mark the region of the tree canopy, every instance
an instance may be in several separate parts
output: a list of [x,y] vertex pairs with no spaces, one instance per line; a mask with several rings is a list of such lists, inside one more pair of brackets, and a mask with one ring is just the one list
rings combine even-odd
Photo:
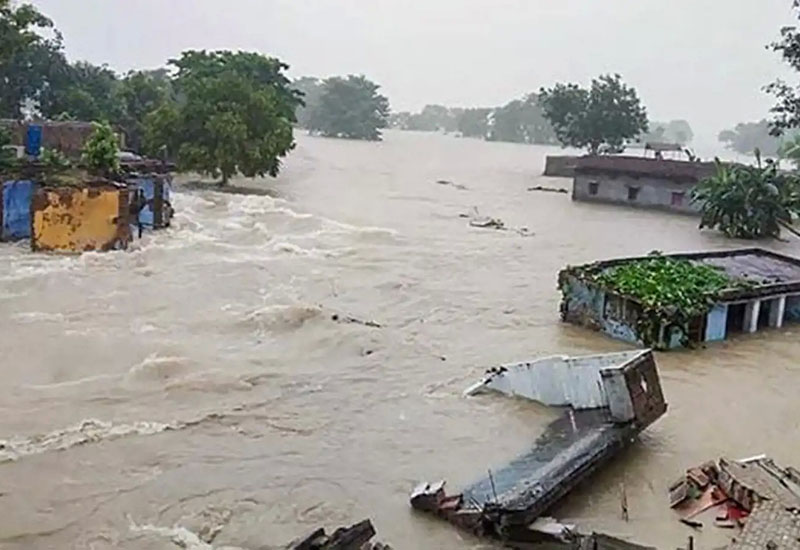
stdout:
[[281,158],[294,148],[292,124],[295,120],[295,111],[302,102],[300,93],[292,87],[282,71],[289,67],[276,59],[250,53],[186,51],[180,59],[169,61],[178,70],[172,84],[178,99],[164,104],[146,117],[144,131],[145,148],[152,153],[165,148],[175,157],[181,169],[195,171],[221,178],[224,185],[237,172],[249,177],[279,174]]
[[309,128],[311,118],[311,114],[315,106],[319,104],[320,99],[322,92],[322,82],[319,78],[313,77],[302,77],[293,81],[293,87],[302,94],[303,104],[297,107],[296,114],[296,120],[298,125],[302,128]]
[[462,136],[476,138],[485,139],[488,137],[490,129],[490,119],[494,109],[486,108],[470,108],[464,110],[458,120],[457,127]]
[[308,122],[308,129],[323,136],[365,140],[381,140],[381,130],[386,127],[389,114],[389,100],[379,93],[380,86],[363,76],[350,75],[346,77],[332,77],[323,81],[318,103],[312,107]]
[[648,131],[640,136],[637,140],[643,144],[650,143],[671,143],[685,146],[691,143],[694,137],[694,134],[690,124],[684,120],[674,120],[667,122],[650,122]]
[[544,115],[551,123],[558,139],[563,145],[579,148],[586,148],[590,154],[615,153],[623,151],[627,143],[648,130],[648,122],[646,110],[640,100],[635,89],[624,84],[619,75],[604,75],[593,80],[590,88],[584,88],[576,84],[558,84],[548,90],[544,88],[540,91],[539,100],[544,110]]
[[769,121],[765,119],[757,122],[751,122],[739,123],[732,129],[728,129],[721,132],[718,137],[719,141],[725,144],[726,148],[741,154],[752,155],[757,150],[766,157],[773,157],[777,155],[780,145],[780,139],[770,134],[771,125]]
[[[772,108],[773,118],[771,125],[772,134],[777,136],[782,135],[786,130],[800,127],[800,88],[778,80],[766,87],[767,91],[773,94],[777,100],[777,104]],[[785,63],[795,70],[800,72],[800,33],[796,26],[787,26],[781,29],[780,39],[770,45],[771,49],[780,54]],[[800,0],[793,0],[793,7],[799,20],[800,18]]]
[[765,237],[779,237],[781,227],[790,228],[793,218],[800,213],[800,183],[797,176],[781,172],[776,162],[768,161],[763,165],[757,155],[757,164],[753,166],[717,162],[717,171],[715,175],[700,182],[692,192],[692,200],[701,206],[701,227],[717,228],[730,238],[755,239]]
[[497,141],[534,144],[554,144],[558,143],[553,127],[545,117],[538,98],[535,94],[531,94],[522,99],[513,100],[502,107],[495,109],[492,114],[488,136],[488,141]]
[[[16,6],[12,5],[11,0],[0,0],[0,117],[20,118],[26,102],[36,100],[42,91],[46,89],[58,66],[65,63],[61,50],[62,46],[61,36],[54,28],[53,22],[34,7],[27,4]],[[53,35],[50,39],[45,37],[48,32]]]

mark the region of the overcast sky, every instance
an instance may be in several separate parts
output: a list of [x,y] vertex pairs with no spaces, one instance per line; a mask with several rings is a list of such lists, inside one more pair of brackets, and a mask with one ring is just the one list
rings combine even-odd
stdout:
[[419,109],[428,102],[459,106],[494,106],[560,80],[586,82],[602,72],[617,72],[637,88],[653,119],[687,118],[703,139],[712,139],[720,129],[740,121],[765,118],[773,101],[760,89],[776,77],[798,80],[765,45],[777,37],[782,26],[794,23],[790,0],[226,0],[33,0],[63,31],[68,57],[106,64],[117,70],[158,67],[187,48],[254,50],[279,57],[291,65],[291,76],[363,73],[382,85],[395,110]]

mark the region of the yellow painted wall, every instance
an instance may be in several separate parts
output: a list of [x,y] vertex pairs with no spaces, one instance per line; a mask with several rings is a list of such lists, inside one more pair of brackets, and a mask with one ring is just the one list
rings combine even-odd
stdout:
[[77,252],[91,250],[104,250],[127,245],[127,223],[121,230],[117,221],[119,216],[121,195],[119,190],[108,188],[64,188],[60,189],[41,189],[33,199],[32,238],[32,246],[34,250],[48,250]]

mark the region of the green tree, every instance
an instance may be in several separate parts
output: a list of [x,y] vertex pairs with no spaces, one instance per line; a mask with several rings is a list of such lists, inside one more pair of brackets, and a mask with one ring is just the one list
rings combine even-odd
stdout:
[[534,93],[521,100],[514,100],[502,107],[495,109],[492,115],[490,131],[487,139],[491,141],[501,141],[534,144],[554,144],[558,142],[552,126],[545,116],[538,102],[538,98]]
[[308,129],[310,125],[311,115],[314,109],[319,104],[322,93],[322,81],[314,77],[302,77],[293,82],[294,87],[303,94],[303,105],[298,106],[296,113],[297,124],[302,128]]
[[693,131],[689,123],[684,120],[673,120],[669,122],[650,122],[648,131],[640,136],[637,141],[642,144],[653,143],[670,143],[685,146],[691,143],[694,137]]
[[410,121],[414,115],[407,111],[403,111],[401,112],[395,112],[391,113],[387,119],[387,127],[403,130],[409,130]]
[[345,78],[335,77],[326,79],[323,83],[319,104],[313,109],[310,119],[310,130],[329,137],[342,137],[351,139],[374,140],[381,140],[381,129],[386,127],[389,114],[389,103],[387,98],[377,92],[380,87],[363,76],[351,75]]
[[722,163],[717,159],[717,171],[715,175],[700,182],[692,192],[692,200],[700,205],[702,215],[700,227],[717,228],[730,238],[755,239],[765,237],[779,237],[781,226],[790,230],[793,219],[800,211],[800,187],[797,177],[780,172],[777,163],[769,161],[762,165],[760,158],[757,154],[757,164],[753,166]]
[[81,161],[91,173],[105,177],[109,177],[119,170],[119,141],[117,136],[111,126],[107,122],[101,123],[93,123],[94,129],[91,135],[85,144]]
[[123,107],[120,103],[118,94],[120,83],[116,74],[106,66],[97,66],[87,62],[80,61],[72,64],[54,68],[48,85],[39,94],[39,109],[42,115],[47,118],[67,117],[77,120],[93,121],[104,120],[116,122],[122,118]]
[[438,132],[452,132],[457,130],[457,121],[456,114],[450,109],[441,105],[426,105],[420,112],[410,116],[407,122],[405,129],[415,131]]
[[488,137],[490,129],[490,118],[493,110],[489,108],[470,108],[464,110],[458,118],[457,127],[462,136],[476,138],[485,139]]
[[[776,97],[777,103],[771,110],[774,116],[771,122],[771,130],[774,136],[780,136],[787,130],[800,127],[800,88],[779,80],[777,80],[765,88]],[[800,32],[796,26],[787,26],[781,29],[781,38],[770,45],[771,49],[780,54],[784,62],[796,71],[800,71]],[[800,20],[800,0],[793,0],[793,7],[797,13],[797,16]]]
[[116,95],[116,100],[119,105],[119,114],[112,121],[124,130],[126,137],[126,147],[137,152],[142,151],[144,136],[144,122],[147,116],[170,100],[172,96],[171,84],[166,69],[151,71],[131,71],[120,82]]
[[766,120],[762,120],[758,122],[739,123],[732,129],[725,130],[720,133],[718,138],[721,143],[725,144],[726,148],[741,154],[753,154],[754,151],[758,150],[764,155],[768,157],[773,157],[777,155],[780,144],[780,139],[770,134],[770,122]]
[[649,129],[646,110],[642,105],[635,89],[624,84],[619,75],[605,75],[593,80],[590,89],[583,88],[576,84],[558,84],[552,88],[540,90],[539,98],[546,118],[550,121],[560,142],[565,146],[587,149],[590,154],[614,153],[623,151],[627,143]]
[[[20,118],[25,101],[37,99],[40,92],[47,87],[49,79],[54,71],[52,67],[65,62],[63,58],[61,35],[54,28],[53,22],[29,4],[14,6],[10,0],[0,0],[0,117]],[[48,33],[52,34],[51,39],[44,36]]]
[[282,73],[288,67],[278,60],[251,53],[209,52],[187,51],[180,59],[169,62],[178,69],[173,84],[177,99],[161,106],[146,117],[144,131],[146,150],[153,154],[165,148],[177,161],[180,169],[199,172],[220,178],[224,186],[234,174],[240,173],[247,177],[270,175],[277,176],[282,158],[294,148],[292,125],[295,121],[295,110],[301,103],[301,93],[290,86],[290,81]]
[[667,125],[666,134],[670,142],[679,144],[685,146],[691,143],[694,138],[694,134],[690,124],[685,120],[672,120]]
[[2,177],[7,175],[7,172],[13,168],[16,160],[12,150],[6,146],[11,145],[11,135],[9,129],[4,125],[0,124],[0,182],[3,182]]

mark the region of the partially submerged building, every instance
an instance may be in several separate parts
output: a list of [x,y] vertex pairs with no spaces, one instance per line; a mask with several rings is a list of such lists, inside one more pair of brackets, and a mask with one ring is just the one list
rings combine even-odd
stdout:
[[583,544],[587,539],[567,529],[552,530],[552,521],[542,526],[534,522],[579,484],[635,440],[635,436],[663,415],[667,409],[653,355],[648,349],[636,351],[579,357],[556,356],[535,361],[500,366],[489,370],[485,378],[465,391],[469,396],[489,390],[563,408],[563,415],[550,424],[529,450],[508,464],[496,469],[456,495],[446,495],[444,481],[420,484],[411,495],[411,504],[415,509],[433,514],[477,535],[497,538],[509,543],[548,541],[553,537],[576,548],[633,548],[633,545],[605,545],[601,539],[589,537],[589,546]]
[[0,241],[30,240],[33,251],[80,252],[90,250],[125,249],[135,234],[140,234],[144,228],[157,229],[169,226],[173,211],[170,201],[173,165],[164,161],[143,158],[130,153],[120,153],[118,170],[108,178],[99,178],[91,175],[77,163],[56,167],[41,160],[42,145],[74,156],[80,152],[95,127],[90,123],[74,122],[34,122],[0,121],[13,130],[25,153],[0,176]]
[[[559,275],[559,286],[562,293],[561,312],[562,320],[597,330],[615,338],[639,345],[668,349],[704,342],[721,341],[736,333],[751,333],[768,328],[779,328],[788,322],[800,321],[800,260],[763,249],[750,248],[726,251],[651,256],[610,260],[564,269]],[[649,261],[657,269],[663,269],[663,262],[678,262],[686,274],[694,267],[700,270],[696,276],[714,278],[719,284],[712,291],[704,292],[694,283],[683,288],[677,285],[672,302],[662,296],[657,303],[650,302],[648,296],[621,289],[613,283],[614,275],[626,267],[637,266],[646,269]],[[702,306],[698,308],[682,308],[681,303],[690,293],[699,293],[694,301]],[[652,279],[659,274],[653,270],[653,276],[642,274],[641,279]]]
[[714,174],[716,169],[713,163],[694,162],[625,156],[602,156],[585,156],[577,159],[574,166],[573,200],[621,204],[634,207],[651,208],[696,215],[700,208],[691,201],[690,192],[701,180]]
[[104,182],[93,182],[77,186],[42,186],[37,188],[32,199],[31,208],[31,247],[33,251],[69,252],[102,251],[127,248],[133,236],[128,221],[129,193],[127,186]]

